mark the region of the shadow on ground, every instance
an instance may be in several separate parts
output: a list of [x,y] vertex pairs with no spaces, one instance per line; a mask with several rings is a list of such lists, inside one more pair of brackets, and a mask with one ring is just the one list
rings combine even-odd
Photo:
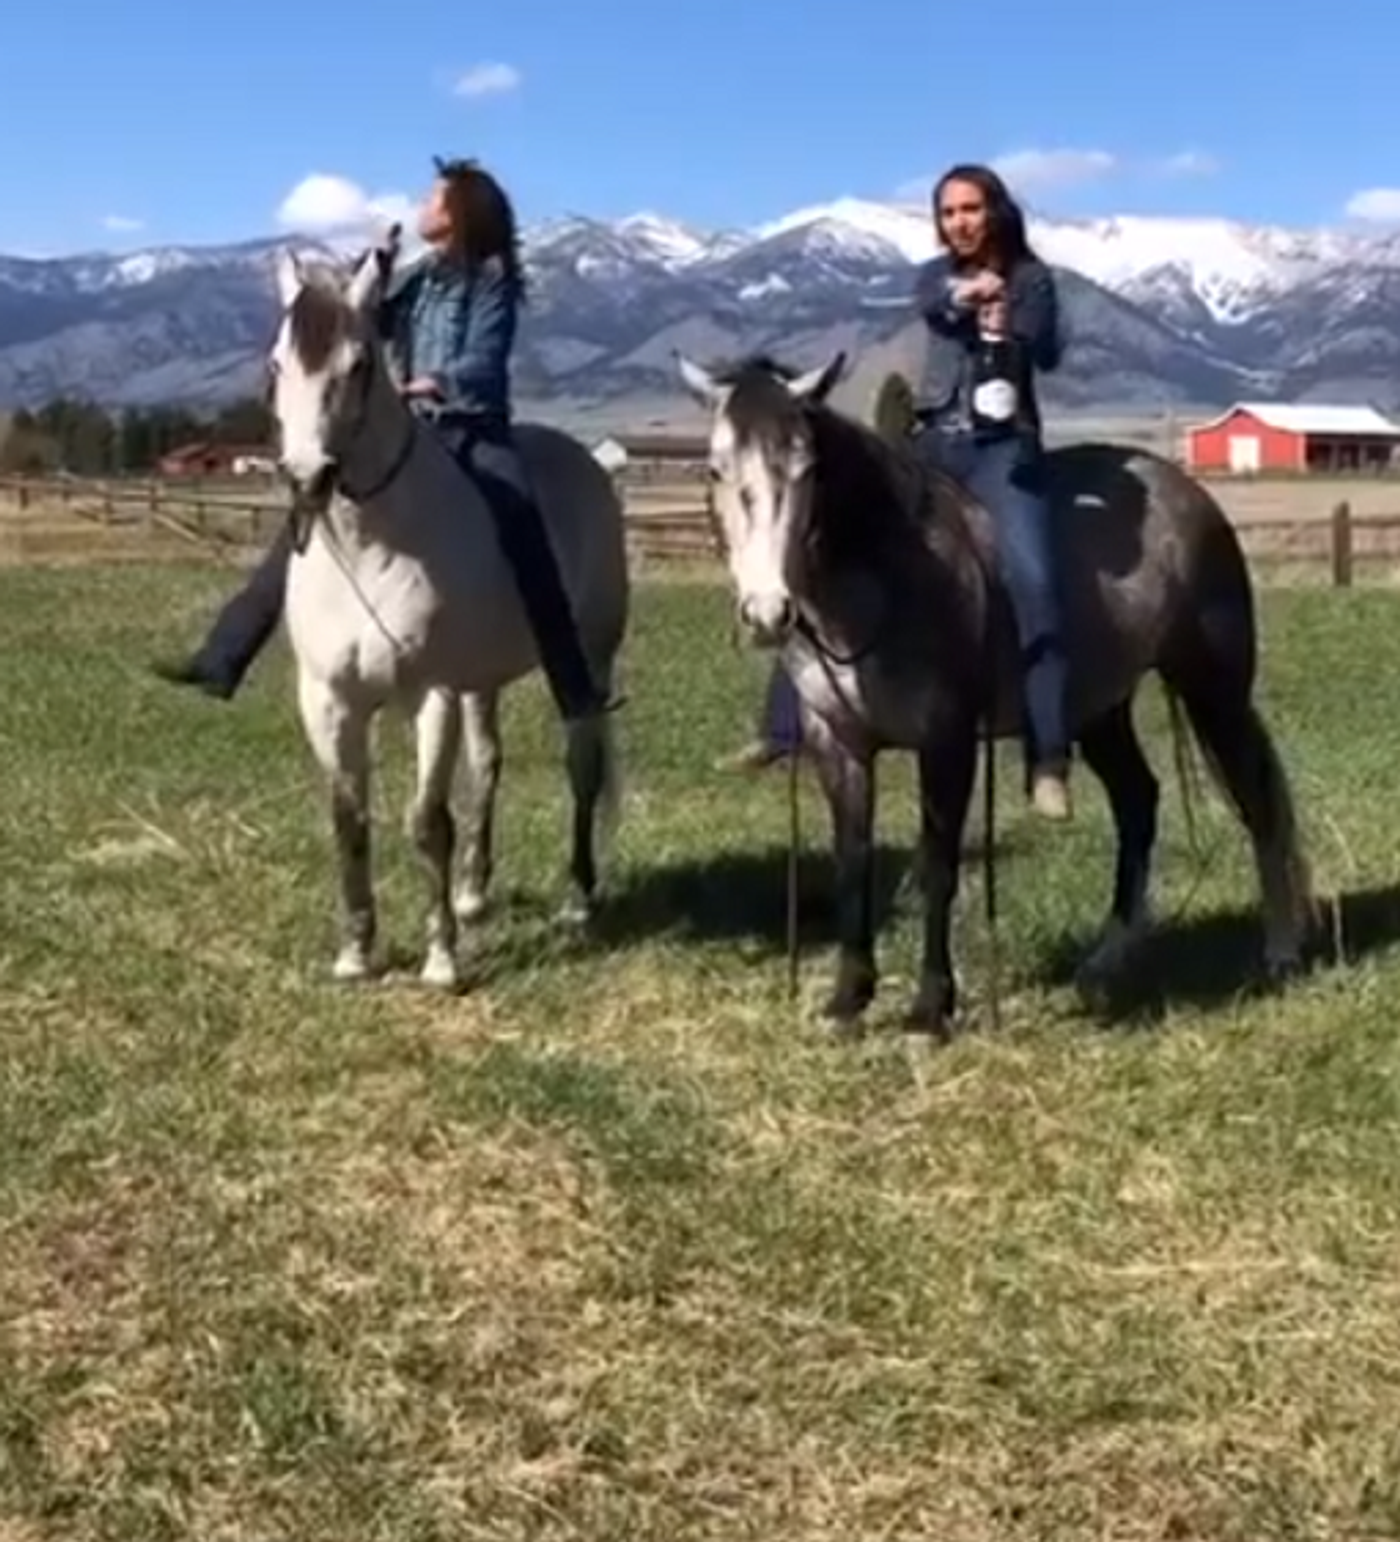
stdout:
[[[703,943],[742,942],[777,954],[787,947],[790,856],[787,846],[775,844],[766,847],[668,863],[632,872],[598,916],[591,935],[604,947],[630,946],[658,940]],[[829,848],[801,850],[797,863],[798,935],[802,947],[824,947],[836,941],[835,869]],[[897,904],[919,906],[918,879],[912,849],[883,842],[876,847],[874,907],[877,936],[890,922]],[[970,840],[962,856],[965,868],[982,862],[981,842]],[[997,844],[997,861],[1006,861],[1015,841],[1004,835]]]
[[[1151,1027],[1173,1009],[1206,1011],[1277,989],[1262,974],[1263,932],[1258,908],[1179,919],[1161,923],[1144,943],[1131,966],[1113,986],[1097,992],[1088,1010],[1107,1025]],[[1321,930],[1309,953],[1308,968],[1352,963],[1400,944],[1400,884],[1343,894],[1339,904],[1324,907]],[[1092,943],[1087,935],[1062,938],[1031,976],[1033,985],[1068,986]]]

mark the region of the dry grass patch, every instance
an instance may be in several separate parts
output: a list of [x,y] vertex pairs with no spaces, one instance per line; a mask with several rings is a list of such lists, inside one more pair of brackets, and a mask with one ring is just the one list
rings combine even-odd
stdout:
[[[1399,1056],[1391,1023],[1400,921],[1393,795],[1400,619],[1387,595],[1271,594],[1265,605],[1268,702],[1295,771],[1322,872],[1348,891],[1342,918],[1352,961],[1270,999],[1245,990],[1256,933],[1244,846],[1219,810],[1206,814],[1206,860],[1192,858],[1169,798],[1159,888],[1168,922],[1109,1019],[1085,1015],[1062,974],[1107,900],[1107,820],[1086,780],[1075,827],[1045,836],[1008,800],[1001,813],[1005,1032],[986,1032],[985,943],[972,871],[958,938],[978,1030],[919,1067],[881,1032],[855,1051],[826,1045],[805,1012],[826,967],[825,862],[803,863],[803,1001],[785,998],[783,784],[711,776],[713,758],[745,734],[760,680],[756,660],[722,649],[728,601],[694,581],[643,588],[628,672],[628,796],[615,904],[591,941],[551,924],[564,821],[556,747],[536,684],[511,699],[501,840],[502,908],[472,945],[473,991],[450,1002],[396,984],[352,993],[325,984],[334,917],[328,831],[276,658],[232,708],[187,699],[138,672],[204,579],[134,572],[118,575],[8,574],[0,630],[0,687],[9,753],[0,918],[0,1538],[93,1542],[692,1538],[729,1542],[934,1536],[949,1542],[1384,1537],[1400,1532]],[[887,1012],[897,1008],[916,945],[917,915],[898,887],[913,814],[906,767],[884,776]],[[378,852],[385,927],[400,950],[419,946],[422,888],[399,831],[406,759],[391,736]],[[824,822],[807,788],[803,828],[824,844]]]

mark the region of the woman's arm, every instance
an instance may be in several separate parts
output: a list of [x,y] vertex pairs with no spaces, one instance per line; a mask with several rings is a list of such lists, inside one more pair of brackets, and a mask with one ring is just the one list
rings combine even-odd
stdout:
[[1038,370],[1052,372],[1062,360],[1063,340],[1057,290],[1050,268],[1037,260],[1020,263],[1012,273],[1007,294],[1009,331],[1013,337],[1027,347],[1032,362]]
[[953,294],[951,264],[940,258],[929,263],[920,270],[916,284],[916,307],[921,317],[932,330],[944,336],[960,339],[971,337],[975,327],[975,309],[958,303]]
[[516,287],[507,274],[503,264],[494,261],[484,264],[469,282],[457,319],[450,358],[436,378],[443,399],[472,410],[496,411],[506,409],[502,399],[508,361],[515,339],[518,305]]

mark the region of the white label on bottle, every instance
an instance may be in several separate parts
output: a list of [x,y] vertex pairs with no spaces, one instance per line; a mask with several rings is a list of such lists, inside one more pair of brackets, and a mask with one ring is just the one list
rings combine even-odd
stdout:
[[1017,395],[1014,385],[1006,379],[994,379],[979,383],[973,394],[973,408],[978,415],[988,420],[1000,422],[1009,420],[1014,416],[1017,404]]

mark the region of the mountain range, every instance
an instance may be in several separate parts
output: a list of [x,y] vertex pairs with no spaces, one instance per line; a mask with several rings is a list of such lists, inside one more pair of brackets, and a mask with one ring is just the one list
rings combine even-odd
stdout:
[[[674,348],[708,360],[762,347],[802,366],[843,347],[859,361],[844,390],[852,405],[863,406],[886,369],[916,369],[920,328],[908,309],[915,264],[933,254],[924,208],[846,199],[799,210],[754,230],[705,232],[653,214],[608,222],[578,215],[527,229],[524,244],[532,291],[517,353],[516,390],[522,402],[562,411],[609,409],[616,418],[664,410],[675,400]],[[1273,228],[1223,220],[1131,217],[1079,221],[1032,220],[1032,243],[1058,271],[1071,348],[1045,393],[1050,408],[1130,412],[1222,405],[1239,398],[1400,405],[1400,232]],[[64,393],[116,406],[178,401],[207,408],[257,389],[275,314],[273,271],[278,247],[328,251],[308,236],[45,259],[0,257],[0,406],[36,405]]]

